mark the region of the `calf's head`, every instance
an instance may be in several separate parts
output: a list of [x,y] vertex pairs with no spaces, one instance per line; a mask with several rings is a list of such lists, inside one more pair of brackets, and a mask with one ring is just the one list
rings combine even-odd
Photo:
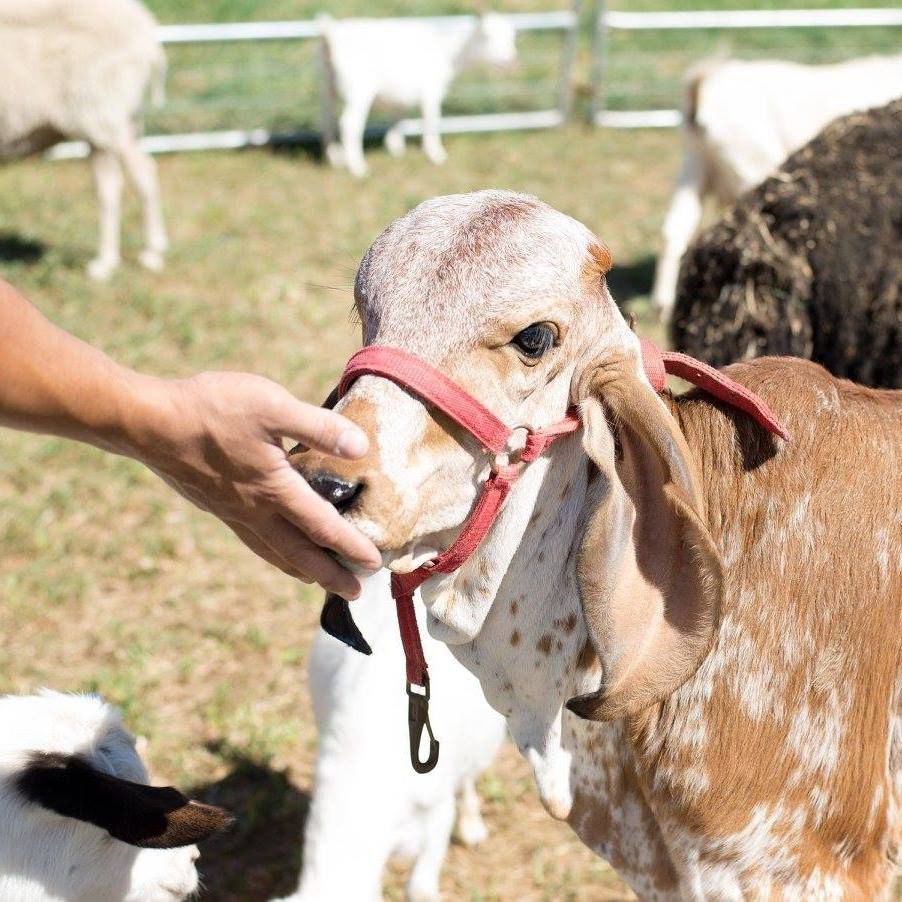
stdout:
[[[388,228],[370,248],[359,267],[354,296],[363,325],[363,342],[404,348],[449,376],[508,424],[542,426],[561,419],[571,402],[571,382],[582,358],[606,342],[623,325],[604,290],[604,274],[610,266],[610,254],[583,226],[530,197],[495,191],[428,200]],[[399,570],[408,569],[448,545],[470,508],[493,460],[465,431],[392,382],[367,375],[357,380],[336,408],[362,426],[371,435],[370,453],[360,461],[340,461],[311,452],[295,459],[308,480],[383,550],[386,563]]]
[[[670,693],[695,670],[712,640],[719,605],[720,573],[717,555],[703,522],[704,509],[694,462],[673,418],[645,378],[637,338],[625,324],[605,285],[611,261],[607,248],[582,225],[528,196],[494,191],[429,200],[389,227],[364,256],[354,289],[365,343],[397,346],[438,367],[510,426],[546,426],[561,420],[570,405],[579,403],[584,433],[561,441],[525,472],[479,552],[459,573],[429,579],[422,588],[432,634],[457,647],[457,655],[479,676],[489,701],[506,715],[520,747],[533,763],[544,798],[560,817],[570,807],[561,786],[564,702],[582,717],[609,719],[633,713]],[[340,461],[310,452],[296,458],[300,469],[382,550],[387,567],[408,572],[451,544],[489,473],[492,459],[467,432],[388,379],[366,376],[354,383],[337,408],[370,433],[370,453],[360,461]]]

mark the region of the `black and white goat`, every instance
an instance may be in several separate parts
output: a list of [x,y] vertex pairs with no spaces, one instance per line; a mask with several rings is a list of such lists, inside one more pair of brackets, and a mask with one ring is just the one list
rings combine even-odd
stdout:
[[69,695],[45,690],[36,695],[0,697],[0,899],[18,902],[176,902],[194,893],[198,887],[196,842],[227,826],[231,819],[222,809],[191,801],[171,787],[151,787],[133,738],[124,728],[116,710],[94,695]]

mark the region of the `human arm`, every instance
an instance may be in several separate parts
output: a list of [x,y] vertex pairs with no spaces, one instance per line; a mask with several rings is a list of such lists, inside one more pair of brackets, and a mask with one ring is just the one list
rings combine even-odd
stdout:
[[226,372],[208,373],[177,381],[144,375],[117,364],[99,350],[56,327],[0,279],[0,425],[75,439],[141,461],[197,506],[218,516],[256,553],[295,578],[319,582],[327,589],[350,598],[359,594],[359,581],[323,549],[331,549],[365,570],[377,568],[381,562],[375,546],[321,499],[289,464],[281,443],[284,437],[339,456],[356,457],[366,452],[366,436],[341,415],[301,402],[276,383],[256,375]]

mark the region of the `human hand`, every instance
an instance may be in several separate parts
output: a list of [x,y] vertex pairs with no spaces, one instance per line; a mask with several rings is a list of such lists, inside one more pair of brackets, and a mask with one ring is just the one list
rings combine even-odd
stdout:
[[261,376],[229,372],[207,372],[186,380],[161,380],[142,377],[132,396],[139,399],[130,429],[132,453],[197,506],[218,516],[254,552],[286,573],[305,582],[316,581],[327,590],[353,600],[360,594],[359,579],[324,550],[329,548],[351,564],[368,572],[381,568],[381,556],[372,542],[344,520],[331,505],[318,496],[289,463],[281,439],[290,439],[339,457],[358,458],[367,452],[367,437],[351,421],[331,411],[301,402],[281,386]]

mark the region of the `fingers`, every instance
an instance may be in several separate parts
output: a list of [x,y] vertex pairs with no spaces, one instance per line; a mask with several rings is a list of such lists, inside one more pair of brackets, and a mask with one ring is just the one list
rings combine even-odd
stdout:
[[291,438],[307,446],[335,456],[357,459],[367,453],[368,439],[364,432],[346,418],[332,411],[301,402],[285,391],[272,404],[269,413],[269,427],[274,436]]
[[279,517],[275,516],[261,526],[254,528],[233,522],[227,524],[243,543],[263,559],[288,575],[305,583],[317,582],[326,590],[351,600],[358,598],[361,587],[358,579],[310,542],[295,528]]
[[256,535],[250,528],[238,523],[225,521],[227,525],[246,546],[260,557],[287,575],[308,584],[313,582],[313,578],[303,574],[276,553],[260,539]]
[[277,500],[280,515],[307,536],[315,545],[331,549],[346,559],[368,570],[375,571],[382,567],[381,554],[371,540],[343,518],[334,507],[314,492],[299,473],[286,465],[285,482]]
[[316,545],[300,530],[280,516],[276,515],[272,517],[257,529],[257,536],[281,559],[288,562],[298,571],[310,577],[328,591],[340,595],[349,600],[358,598],[362,587],[356,576],[343,567]]

